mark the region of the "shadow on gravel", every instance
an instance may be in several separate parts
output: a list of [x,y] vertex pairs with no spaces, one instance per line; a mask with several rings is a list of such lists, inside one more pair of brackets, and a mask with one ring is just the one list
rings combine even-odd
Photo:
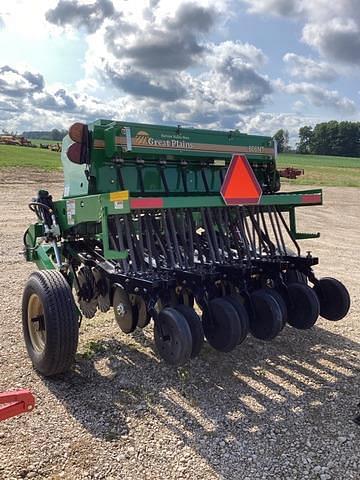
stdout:
[[174,368],[161,363],[154,353],[152,340],[142,331],[135,332],[127,345],[116,339],[97,342],[90,358],[78,357],[75,371],[61,379],[45,381],[49,389],[64,403],[71,414],[95,437],[115,442],[128,433],[127,417],[138,416],[145,422],[149,420],[156,434],[154,422],[173,432],[185,444],[196,450],[214,469],[220,472],[219,457],[212,454],[211,446],[216,443],[232,455],[233,449],[239,442],[249,448],[250,456],[253,437],[265,434],[276,443],[280,434],[282,444],[292,441],[295,428],[301,436],[304,421],[314,425],[315,430],[326,422],[327,435],[337,435],[337,426],[329,424],[332,411],[341,412],[344,421],[357,428],[351,421],[356,412],[356,403],[353,412],[343,410],[343,399],[357,396],[356,378],[359,374],[359,345],[349,340],[318,327],[304,333],[288,327],[273,342],[265,343],[249,338],[231,354],[220,354],[206,345],[198,358],[183,368]]

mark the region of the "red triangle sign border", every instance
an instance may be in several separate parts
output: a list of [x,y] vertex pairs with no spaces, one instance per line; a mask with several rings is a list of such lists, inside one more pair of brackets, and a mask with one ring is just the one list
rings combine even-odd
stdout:
[[[262,190],[246,156],[239,154],[233,154],[230,164],[228,168],[222,185],[220,191],[220,193],[226,205],[232,206],[239,205],[257,205],[260,203],[262,195]],[[226,198],[226,190],[233,174],[233,172],[236,166],[236,162],[241,159],[245,167],[249,176],[253,183],[258,193],[258,197],[246,198],[247,197],[231,198]]]

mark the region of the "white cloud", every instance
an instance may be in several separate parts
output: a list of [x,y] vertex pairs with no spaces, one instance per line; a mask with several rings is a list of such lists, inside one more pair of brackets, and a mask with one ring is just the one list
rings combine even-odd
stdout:
[[32,40],[46,38],[50,35],[56,35],[53,26],[46,21],[45,16],[46,11],[56,5],[57,0],[38,0],[34,1],[22,0],[13,0],[11,1],[4,1],[0,2],[0,15],[6,28],[6,30],[19,36],[19,39],[28,38],[26,39]]
[[298,55],[294,53],[286,53],[283,58],[283,60],[287,66],[291,76],[298,77],[305,80],[312,81],[323,81],[328,82],[333,80],[336,78],[337,74],[335,70],[332,66],[325,62],[318,61]]
[[248,5],[248,10],[250,13],[273,14],[271,15],[287,16],[291,17],[300,15],[303,10],[303,0],[244,0],[242,1]]
[[330,2],[326,0],[277,0],[242,0],[248,7],[249,12],[281,16],[301,20],[304,24],[302,37],[303,41],[315,49],[327,59],[341,64],[354,65],[360,66],[360,9],[358,0],[340,0],[336,2]]
[[0,67],[0,93],[10,97],[23,97],[42,90],[44,86],[44,79],[42,75],[36,72],[31,72],[27,70],[20,71],[22,70],[5,65],[5,66]]
[[337,90],[329,90],[325,88],[306,82],[292,83],[286,84],[280,80],[274,82],[279,89],[279,90],[290,95],[302,95],[312,106],[330,109],[338,113],[352,115],[356,113],[357,109],[354,101],[344,96],[341,96]]
[[[320,87],[312,82],[332,81],[341,69],[337,62],[357,63],[360,48],[354,49],[360,23],[355,0],[344,0],[335,4],[324,0],[315,0],[311,4],[304,0],[242,0],[251,12],[285,17],[304,23],[303,40],[331,61],[318,60],[291,53],[284,55],[284,61],[294,82],[274,81],[263,73],[268,61],[263,50],[242,41],[218,40],[226,30],[221,30],[231,16],[236,16],[234,7],[239,0],[181,0],[174,2],[162,0],[40,0],[33,2],[14,0],[0,5],[0,17],[11,32],[22,31],[22,35],[50,36],[54,35],[75,36],[77,41],[88,42],[84,67],[85,77],[77,81],[73,88],[63,85],[47,85],[40,74],[28,68],[11,65],[0,71],[0,118],[3,125],[27,125],[27,129],[68,126],[74,120],[89,121],[102,117],[152,122],[177,122],[210,128],[239,128],[266,133],[284,127],[294,131],[306,121],[298,112],[307,112],[314,106],[341,115],[354,115],[356,107],[353,101],[337,91]],[[292,113],[284,114],[256,113],[272,103],[275,93],[287,95]]]
[[282,128],[289,131],[290,143],[294,146],[298,139],[298,130],[305,125],[311,125],[313,126],[317,123],[324,121],[324,118],[319,116],[306,116],[295,113],[270,113],[260,112],[254,115],[244,117],[244,121],[240,128],[247,133],[266,135],[272,135]]
[[360,22],[358,23],[352,19],[348,18],[338,18],[322,24],[314,23],[310,23],[305,26],[303,32],[303,38],[305,42],[314,47],[325,57],[339,63],[360,65]]
[[254,68],[262,68],[267,61],[266,57],[262,50],[248,43],[243,43],[239,41],[225,41],[218,44],[209,44],[207,48],[209,53],[207,59],[209,64],[213,66],[221,66],[226,65],[230,61],[235,65],[241,65],[246,64]]

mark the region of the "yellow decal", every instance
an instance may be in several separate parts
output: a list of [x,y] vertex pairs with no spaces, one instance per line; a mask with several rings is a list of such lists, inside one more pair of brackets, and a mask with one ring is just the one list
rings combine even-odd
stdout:
[[129,191],[125,190],[124,191],[110,192],[110,201],[114,202],[128,200],[129,198]]

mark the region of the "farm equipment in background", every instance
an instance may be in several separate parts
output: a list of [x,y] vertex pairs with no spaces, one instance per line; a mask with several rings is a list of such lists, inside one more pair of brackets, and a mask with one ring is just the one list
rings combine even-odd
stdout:
[[15,135],[11,135],[3,134],[5,135],[0,135],[0,144],[7,145],[11,145],[24,146],[31,147],[33,146],[30,140],[29,140],[22,136]]
[[15,416],[32,411],[35,406],[35,400],[33,396],[30,391],[26,390],[18,390],[16,391],[12,391],[4,392],[0,393],[0,421],[2,421]]
[[62,148],[60,143],[48,144],[44,144],[40,143],[40,148],[43,149],[47,149],[56,152],[61,152]]
[[218,351],[229,352],[244,340],[249,332],[259,340],[271,340],[279,334],[287,323],[298,329],[311,329],[320,315],[329,320],[339,320],[347,314],[350,304],[349,293],[339,281],[329,277],[317,279],[313,269],[319,261],[309,253],[302,255],[298,240],[319,237],[318,233],[299,233],[296,224],[296,208],[322,205],[322,192],[318,189],[280,193],[280,174],[276,168],[276,147],[270,137],[248,135],[235,131],[227,132],[100,120],[88,126],[76,122],[64,140],[61,155],[64,173],[64,195],[55,202],[49,192],[42,189],[28,207],[37,215],[37,222],[29,226],[24,235],[26,260],[35,262],[40,270],[30,276],[23,293],[23,331],[28,352],[35,368],[44,375],[53,375],[70,369],[77,348],[80,318],[93,318],[97,311],[105,312],[112,308],[120,329],[127,334],[154,321],[154,341],[160,356],[170,364],[180,365],[199,354],[205,337],[208,343]]
[[280,177],[290,179],[295,179],[298,177],[305,174],[303,169],[299,169],[292,167],[285,167],[287,168],[279,169],[279,173]]

